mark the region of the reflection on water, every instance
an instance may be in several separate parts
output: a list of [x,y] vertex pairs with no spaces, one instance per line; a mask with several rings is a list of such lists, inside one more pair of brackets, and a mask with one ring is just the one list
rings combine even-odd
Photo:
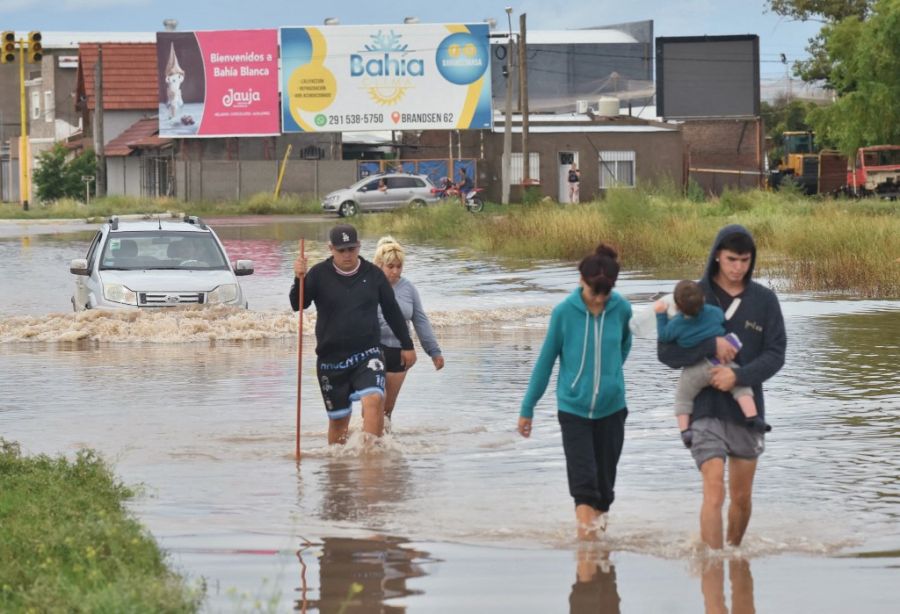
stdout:
[[302,549],[298,555],[305,571],[308,564],[318,565],[318,599],[305,599],[306,592],[300,587],[300,596],[294,607],[301,612],[314,611],[326,613],[361,612],[378,612],[392,614],[406,612],[406,606],[390,604],[390,600],[407,597],[422,593],[407,587],[407,580],[426,575],[421,564],[427,560],[428,554],[408,547],[405,540],[393,537],[376,536],[366,539],[336,537],[324,538],[321,544]]
[[601,550],[595,545],[585,545],[579,548],[577,556],[576,580],[572,587],[569,599],[569,608],[570,614],[620,614],[620,598],[616,581],[616,573],[615,566],[609,561],[609,552]]
[[394,507],[400,502],[408,500],[413,496],[410,470],[407,462],[399,453],[368,453],[360,458],[338,459],[331,460],[318,470],[321,474],[322,505],[320,514],[323,521],[346,521],[373,528],[383,526],[384,520],[389,518]]
[[825,338],[823,344],[808,348],[809,357],[815,362],[821,394],[841,400],[855,400],[861,397],[873,399],[889,399],[900,395],[900,376],[897,371],[900,358],[900,315],[895,311],[875,311],[863,314],[848,314],[824,317],[819,319]]
[[731,609],[727,606],[724,568],[726,561],[720,560],[707,560],[702,563],[701,586],[706,614],[753,614],[755,610],[753,579],[748,559],[732,558],[727,561],[729,574]]

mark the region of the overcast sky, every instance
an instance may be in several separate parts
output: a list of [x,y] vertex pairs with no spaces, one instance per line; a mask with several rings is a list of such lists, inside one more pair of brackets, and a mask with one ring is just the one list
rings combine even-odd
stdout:
[[804,58],[806,41],[818,31],[820,24],[792,22],[765,11],[766,4],[758,0],[650,0],[623,2],[605,2],[586,0],[529,0],[516,2],[508,0],[453,0],[449,2],[394,0],[383,2],[284,0],[0,0],[0,29],[59,31],[136,31],[149,32],[161,30],[164,18],[178,19],[178,30],[230,29],[314,25],[321,24],[326,17],[337,17],[343,25],[400,23],[408,16],[416,16],[423,22],[479,22],[490,17],[496,19],[500,30],[507,29],[506,6],[513,7],[513,30],[517,29],[518,15],[527,13],[528,28],[545,30],[579,28],[632,21],[654,20],[654,36],[689,36],[735,34],[759,34],[760,40],[761,77],[766,79],[785,75],[778,54],[785,53],[789,61]]

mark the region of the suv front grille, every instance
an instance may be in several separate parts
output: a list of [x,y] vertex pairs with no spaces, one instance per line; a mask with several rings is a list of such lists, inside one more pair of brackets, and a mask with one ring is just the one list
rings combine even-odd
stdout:
[[139,306],[162,307],[189,304],[203,304],[205,301],[205,293],[199,292],[180,293],[176,292],[157,292],[153,293],[145,292],[138,293],[139,299]]

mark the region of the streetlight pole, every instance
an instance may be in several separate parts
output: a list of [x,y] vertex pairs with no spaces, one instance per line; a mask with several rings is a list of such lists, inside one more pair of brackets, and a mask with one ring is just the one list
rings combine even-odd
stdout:
[[29,185],[30,181],[28,163],[28,128],[26,102],[25,79],[25,64],[26,42],[24,39],[19,39],[20,111],[20,117],[21,127],[19,160],[20,172],[20,193],[22,197],[22,204],[24,212],[29,210]]

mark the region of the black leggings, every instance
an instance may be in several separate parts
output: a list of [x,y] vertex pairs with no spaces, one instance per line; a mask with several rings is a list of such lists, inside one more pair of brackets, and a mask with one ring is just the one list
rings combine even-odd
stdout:
[[614,500],[614,489],[617,464],[622,450],[624,438],[624,426],[628,411],[624,409],[600,419],[583,418],[563,411],[558,412],[566,461],[569,490],[576,506],[586,504],[602,512],[608,511]]

